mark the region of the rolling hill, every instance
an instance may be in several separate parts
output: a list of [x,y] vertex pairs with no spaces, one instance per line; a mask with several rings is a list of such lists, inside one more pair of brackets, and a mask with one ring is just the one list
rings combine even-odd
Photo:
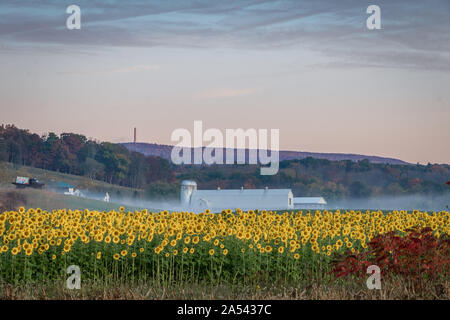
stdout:
[[[16,166],[10,163],[0,162],[0,210],[9,210],[22,205],[28,207],[38,207],[49,210],[62,208],[75,209],[105,210],[118,209],[120,205],[124,205],[128,210],[142,209],[139,205],[129,205],[129,201],[125,200],[141,197],[143,191],[107,183],[102,181],[94,180],[81,176],[66,174],[25,166]],[[100,200],[66,195],[45,189],[41,190],[31,189],[17,189],[11,184],[17,176],[34,177],[44,183],[47,187],[58,181],[66,182],[86,192],[99,193],[103,193],[108,192],[111,196],[111,202],[109,203]]]
[[[288,160],[297,160],[309,157],[320,159],[325,159],[335,161],[345,160],[358,161],[367,159],[372,163],[395,164],[399,164],[408,165],[409,163],[398,159],[378,156],[371,156],[356,154],[334,153],[320,153],[297,151],[291,151],[281,150],[279,153],[279,161]],[[171,153],[173,146],[160,144],[148,143],[121,143],[129,150],[138,152],[148,156],[157,156],[165,159],[170,160]],[[246,159],[248,159],[248,149],[246,149]],[[223,153],[225,156],[226,150],[224,147]],[[193,153],[193,148],[191,148],[191,153]]]

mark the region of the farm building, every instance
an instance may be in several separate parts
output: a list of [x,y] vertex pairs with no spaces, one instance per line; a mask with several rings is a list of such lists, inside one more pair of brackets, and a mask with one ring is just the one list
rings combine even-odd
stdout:
[[62,193],[66,192],[70,192],[70,189],[74,190],[76,187],[66,182],[62,181],[58,181],[54,186],[55,187],[53,188]]
[[294,208],[297,209],[317,209],[322,210],[320,209],[325,209],[327,203],[323,197],[294,197]]
[[51,189],[56,192],[61,193],[65,195],[69,195],[74,196],[83,197],[83,193],[74,186],[64,181],[58,181],[58,182],[51,185]]
[[180,198],[182,207],[197,210],[211,209],[210,210],[234,209],[239,208],[243,210],[256,209],[268,209],[273,210],[294,209],[293,194],[290,189],[271,189],[267,188],[263,189],[233,189],[223,190],[219,188],[215,190],[197,190],[197,185],[195,181],[182,181]]

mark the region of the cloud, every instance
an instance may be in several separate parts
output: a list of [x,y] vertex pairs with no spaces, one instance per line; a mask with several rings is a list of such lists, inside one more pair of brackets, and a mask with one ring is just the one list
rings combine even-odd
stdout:
[[[299,1],[281,0],[237,0],[233,1],[199,0],[144,1],[130,0],[125,5],[120,1],[81,0],[77,2],[82,11],[82,30],[68,31],[65,27],[65,6],[71,4],[67,1],[41,0],[40,6],[27,4],[18,5],[15,0],[3,0],[0,4],[0,41],[10,44],[19,43],[56,44],[67,46],[92,46],[93,50],[99,47],[156,47],[235,48],[239,49],[272,50],[289,47],[313,50],[318,54],[332,57],[334,66],[363,65],[369,66],[382,65],[399,68],[418,68],[447,71],[450,64],[450,22],[448,18],[450,0],[432,0],[425,2],[421,0],[378,0],[377,4],[381,7],[382,30],[368,31],[364,25],[367,18],[366,8],[372,1],[350,0]],[[399,59],[399,55],[406,55],[407,59]]]
[[73,71],[59,72],[59,74],[81,75],[89,75],[87,76],[96,75],[104,75],[122,73],[138,72],[159,70],[161,66],[157,65],[137,65],[135,66],[126,67],[108,70],[102,70],[80,71]]
[[229,98],[249,95],[254,93],[258,91],[257,90],[251,88],[247,89],[243,89],[221,88],[216,88],[218,89],[214,89],[195,94],[194,97],[196,99],[214,99]]

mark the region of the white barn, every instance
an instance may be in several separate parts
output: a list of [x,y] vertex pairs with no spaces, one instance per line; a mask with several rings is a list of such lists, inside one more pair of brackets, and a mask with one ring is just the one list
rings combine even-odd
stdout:
[[294,197],[294,208],[297,209],[325,209],[327,204],[327,203],[323,197]]
[[197,190],[197,184],[193,181],[187,180],[182,182],[180,198],[182,207],[197,210],[202,210],[209,209],[215,211],[225,209],[230,209],[234,210],[238,208],[243,210],[258,209],[277,210],[294,209],[294,198],[291,189],[261,189],[233,189],[223,190],[219,188],[216,190]]

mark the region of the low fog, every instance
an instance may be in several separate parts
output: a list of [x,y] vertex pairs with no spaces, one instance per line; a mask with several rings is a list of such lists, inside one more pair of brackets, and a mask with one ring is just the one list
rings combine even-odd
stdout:
[[[449,210],[450,202],[450,194],[444,195],[417,195],[395,196],[387,196],[364,199],[350,199],[332,200],[328,201],[327,210],[345,209],[394,210],[406,210],[411,211],[416,209],[423,211],[436,211]],[[196,208],[189,208],[181,206],[179,199],[174,199],[169,201],[157,200],[126,199],[126,197],[116,201],[111,197],[111,203],[116,203],[120,205],[158,210],[199,212],[203,210]]]
[[[180,203],[179,199],[165,200],[156,200],[127,197],[122,196],[118,197],[113,194],[110,194],[109,204],[128,207],[147,209],[155,211],[156,210],[167,210],[172,211],[181,210]],[[106,193],[92,192],[88,190],[82,189],[78,189],[81,193],[80,197],[83,198],[101,201],[105,201],[104,200]],[[76,195],[72,195],[73,197],[77,197]]]
[[441,195],[416,195],[394,196],[382,196],[374,198],[362,199],[347,199],[328,201],[327,209],[369,209],[392,210],[413,210],[415,209],[425,211],[435,211],[448,210],[448,206],[450,206],[450,194],[447,194]]
[[[389,196],[384,196],[362,199],[343,199],[337,200],[325,199],[328,203],[325,209],[329,210],[344,209],[378,210],[406,210],[411,211],[415,209],[423,211],[448,211],[450,206],[450,192],[442,195],[421,195]],[[148,209],[154,212],[162,210],[175,211],[188,211],[197,213],[203,211],[202,209],[182,206],[179,198],[167,200],[147,199],[110,195],[109,207],[105,205],[105,209],[112,206],[125,206],[128,210],[139,209]],[[93,192],[86,190],[80,190],[82,198],[104,201],[105,193]],[[256,205],[254,209],[264,209]],[[218,212],[221,210],[216,208],[213,212]],[[232,203],[228,208],[233,209]],[[78,197],[75,195],[68,195],[74,197]],[[300,208],[295,210],[306,210]],[[6,190],[12,190],[8,187]]]

